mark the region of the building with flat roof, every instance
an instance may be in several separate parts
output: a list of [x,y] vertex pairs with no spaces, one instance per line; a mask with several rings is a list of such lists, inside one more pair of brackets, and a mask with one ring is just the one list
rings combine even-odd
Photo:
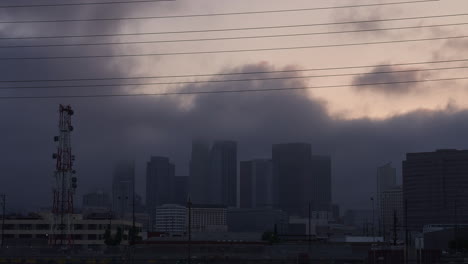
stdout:
[[153,156],[147,164],[146,171],[146,209],[149,214],[153,215],[156,207],[166,204],[173,203],[174,199],[175,166],[167,157]]
[[252,208],[273,207],[273,169],[271,160],[267,159],[255,159],[257,160],[245,161],[240,162],[240,175],[239,179],[240,197],[240,208]]
[[178,234],[181,235],[187,232],[187,207],[175,204],[164,204],[166,205],[158,206],[155,210],[154,225],[153,230],[156,232],[161,232],[176,235]]
[[114,169],[113,173],[112,192],[112,200],[113,210],[114,214],[121,218],[125,217],[126,214],[131,212],[132,210],[133,201],[135,189],[135,165],[134,161],[129,161],[123,160],[116,163]]
[[468,150],[464,150],[444,149],[433,152],[415,153],[408,153],[403,163],[403,198],[407,208],[407,218],[408,228],[413,231],[421,231],[425,225],[440,224],[461,224],[468,219],[468,207],[463,205],[468,204]]
[[205,205],[195,204],[191,206],[191,228],[192,232],[226,232],[228,228],[227,225],[227,216],[226,218],[227,211],[226,206],[222,205]]
[[384,191],[381,194],[381,218],[383,230],[383,235],[386,240],[393,240],[396,233],[397,239],[402,239],[403,226],[404,222],[403,199],[402,187],[398,186]]
[[[53,243],[50,239],[52,232],[53,216],[49,213],[42,213],[26,216],[7,216],[4,223],[4,241],[3,245],[8,246],[34,246],[46,246]],[[128,234],[133,225],[132,221],[117,219],[110,219],[105,215],[85,218],[82,214],[74,214],[72,222],[73,226],[71,233],[74,245],[80,247],[97,248],[105,245],[104,240],[105,231],[111,226],[112,234],[116,235],[118,227],[122,229],[123,235],[121,244],[128,245],[129,239]],[[140,233],[142,225],[139,223],[135,224]]]

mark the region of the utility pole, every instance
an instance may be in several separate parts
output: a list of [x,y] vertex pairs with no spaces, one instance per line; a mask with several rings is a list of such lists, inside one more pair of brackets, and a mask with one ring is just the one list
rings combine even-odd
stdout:
[[187,259],[187,263],[190,264],[191,264],[191,213],[192,203],[190,197],[189,198],[187,203],[188,211],[188,246]]
[[4,234],[5,216],[6,200],[6,196],[7,195],[4,194],[0,195],[0,196],[2,204],[2,220],[1,237],[1,243],[0,248],[3,248],[4,244]]

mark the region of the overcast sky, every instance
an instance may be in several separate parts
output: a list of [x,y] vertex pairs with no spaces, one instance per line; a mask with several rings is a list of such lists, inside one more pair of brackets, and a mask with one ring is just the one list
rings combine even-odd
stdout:
[[[110,190],[112,163],[123,157],[135,158],[137,166],[137,189],[144,195],[145,163],[151,155],[166,155],[175,162],[177,175],[187,175],[191,140],[196,137],[238,140],[240,160],[270,157],[272,143],[311,142],[314,153],[331,155],[333,163],[333,201],[347,208],[370,208],[369,198],[375,191],[375,173],[377,166],[393,161],[401,177],[401,162],[407,152],[431,151],[440,148],[467,149],[468,119],[467,80],[285,91],[229,94],[96,98],[32,99],[0,99],[0,192],[7,193],[11,208],[34,208],[50,205],[54,162],[51,157],[55,146],[52,139],[57,132],[58,104],[69,104],[75,109],[73,143],[79,180],[77,200],[84,193],[99,188]],[[465,24],[452,26],[352,33],[269,38],[127,45],[25,48],[0,48],[0,76],[0,80],[23,80],[130,77],[293,70],[468,59],[463,55],[468,43],[468,38],[396,43],[304,49],[191,55],[72,59],[18,60],[1,60],[6,57],[34,57],[133,54],[251,49],[391,41],[398,40],[468,36],[468,28]],[[6,39],[10,37],[162,32],[293,25],[461,14],[468,13],[468,2],[464,0],[442,0],[423,3],[266,14],[94,22],[42,23],[0,23],[0,46],[47,44],[166,40],[304,33],[462,23],[467,21],[465,16],[371,23],[261,30],[115,37],[28,40]],[[0,90],[0,97],[17,96],[153,93],[172,91],[201,91],[328,86],[386,82],[397,82],[468,77],[467,62],[384,67],[249,75],[250,78],[285,77],[380,72],[390,73],[240,82],[221,82],[143,86]],[[254,0],[178,0],[173,2],[57,7],[0,9],[0,21],[48,20],[182,15],[307,8],[377,3],[369,0],[304,1]],[[2,83],[0,87],[20,86],[118,84],[142,82],[166,82],[246,78],[245,75],[234,76],[67,82]],[[47,1],[16,1],[3,1],[1,5],[43,3]],[[403,72],[398,71],[450,67],[459,69]]]

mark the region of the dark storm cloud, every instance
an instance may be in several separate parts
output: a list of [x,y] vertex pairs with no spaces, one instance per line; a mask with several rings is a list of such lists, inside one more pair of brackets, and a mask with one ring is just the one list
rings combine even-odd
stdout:
[[[122,157],[133,157],[137,162],[137,184],[141,193],[144,182],[144,164],[151,155],[167,155],[177,164],[177,174],[187,174],[191,138],[203,137],[210,139],[231,139],[239,141],[240,160],[261,157],[270,157],[271,144],[282,142],[311,142],[315,153],[331,154],[333,161],[334,200],[350,207],[365,207],[374,185],[375,167],[390,161],[399,164],[407,151],[428,151],[438,148],[467,148],[464,137],[468,132],[468,112],[449,109],[442,111],[418,111],[380,121],[366,119],[350,120],[337,119],[328,114],[325,101],[307,98],[306,91],[282,91],[278,92],[189,96],[45,100],[1,100],[0,105],[0,156],[0,192],[7,192],[11,206],[34,207],[50,204],[50,194],[54,165],[51,155],[55,150],[52,138],[57,132],[58,103],[71,104],[76,111],[72,144],[77,158],[76,164],[79,180],[79,194],[101,186],[109,190],[113,162]],[[127,59],[112,60],[72,60],[58,61],[8,62],[0,65],[0,79],[64,78],[83,77],[105,77],[126,76],[132,74]],[[286,80],[235,82],[189,85],[170,89],[207,91],[214,90],[278,88],[307,86],[302,80]],[[283,69],[265,63],[226,67],[222,72],[241,72],[264,71]],[[1,56],[42,56],[51,52],[70,52],[70,50],[18,49],[3,52]],[[3,92],[1,96],[14,93],[20,95],[93,93],[97,89],[81,90],[74,89],[65,91],[44,90]],[[418,78],[413,74],[392,74],[361,78],[354,81],[389,81]],[[83,25],[72,28],[80,33],[97,31],[92,25]],[[114,23],[99,29],[112,33],[120,26]],[[40,34],[55,34],[64,30],[53,28]],[[93,11],[93,16],[102,15],[95,12],[110,12],[108,7]],[[80,49],[72,52],[95,53],[96,49]],[[102,93],[119,93],[127,90],[99,90]],[[11,34],[12,28],[0,32],[4,36]],[[402,94],[407,90],[403,87],[397,87],[398,93]],[[377,90],[388,94],[396,91]],[[32,20],[35,14],[27,17]],[[338,88],[335,95],[340,96]]]
[[[358,76],[353,79],[352,84],[357,86],[353,87],[356,91],[363,92],[363,91],[375,93],[382,93],[386,95],[404,95],[414,91],[419,87],[419,83],[415,82],[422,80],[430,76],[427,72],[425,73],[415,68],[406,68],[391,66],[376,66],[367,74]],[[374,84],[383,83],[394,83],[396,84],[384,85],[362,85],[365,84]]]

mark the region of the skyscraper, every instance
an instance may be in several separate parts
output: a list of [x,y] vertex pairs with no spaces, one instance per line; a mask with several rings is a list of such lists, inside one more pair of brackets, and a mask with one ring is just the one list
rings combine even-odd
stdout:
[[188,198],[188,177],[186,176],[177,176],[175,177],[174,186],[174,203],[180,205],[184,206],[187,204]]
[[383,191],[381,195],[381,209],[382,213],[381,218],[383,229],[382,233],[385,239],[389,240],[393,239],[394,229],[396,229],[397,235],[402,240],[401,232],[405,229],[401,228],[404,222],[403,213],[403,197],[401,185],[393,188]]
[[331,211],[331,203],[332,197],[331,188],[331,158],[327,156],[312,155],[311,162],[311,169],[313,184],[313,196],[312,211]]
[[457,150],[449,149],[447,150],[438,150],[434,152],[418,153],[408,153],[403,163],[403,199],[407,206],[407,215],[408,229],[421,231],[424,225],[435,224],[456,224],[468,219],[468,200],[468,150]]
[[135,165],[134,161],[122,161],[117,162],[114,168],[113,177],[112,192],[113,210],[116,216],[123,218],[127,214],[131,213],[134,194],[135,184]]
[[311,145],[306,143],[290,143],[288,144],[279,144],[273,145],[272,158],[273,156],[273,174],[274,204],[279,208],[287,212],[291,215],[304,216],[308,215],[308,206],[310,203],[312,211],[320,211],[331,212],[331,158],[327,156],[322,156],[312,155],[311,149]]
[[376,210],[378,213],[377,218],[378,216],[377,222],[379,223],[378,227],[379,233],[385,232],[389,228],[385,226],[384,219],[385,218],[383,209],[382,198],[383,192],[393,189],[397,186],[396,183],[396,168],[392,167],[392,163],[388,163],[384,165],[377,168],[376,183],[377,181],[376,205]]
[[240,208],[252,208],[271,207],[273,204],[273,168],[271,160],[267,159],[258,159],[250,161],[242,161],[240,164],[240,183],[239,187],[240,191]]
[[237,207],[237,143],[233,141],[215,141],[210,153],[210,178],[209,193],[210,195],[209,202],[213,204],[221,204],[230,207]]
[[192,142],[192,148],[190,164],[189,187],[189,195],[193,203],[204,204],[209,204],[209,195],[210,175],[210,148],[209,143],[203,142],[205,141],[196,140]]
[[108,193],[107,193],[102,190],[96,190],[98,191],[88,193],[83,195],[83,208],[106,208],[109,210],[111,203]]
[[174,192],[175,170],[175,166],[171,163],[167,157],[152,157],[148,163],[147,161],[146,178],[146,202],[147,210],[150,216],[154,215],[156,207],[160,206],[164,204],[169,204],[173,202],[174,198],[173,194]]
[[291,215],[306,215],[308,210],[308,202],[313,199],[313,185],[311,167],[311,161],[312,157],[310,144],[302,143],[290,143],[288,144],[279,144],[273,145],[272,152],[273,169],[274,191],[274,202],[276,206]]

